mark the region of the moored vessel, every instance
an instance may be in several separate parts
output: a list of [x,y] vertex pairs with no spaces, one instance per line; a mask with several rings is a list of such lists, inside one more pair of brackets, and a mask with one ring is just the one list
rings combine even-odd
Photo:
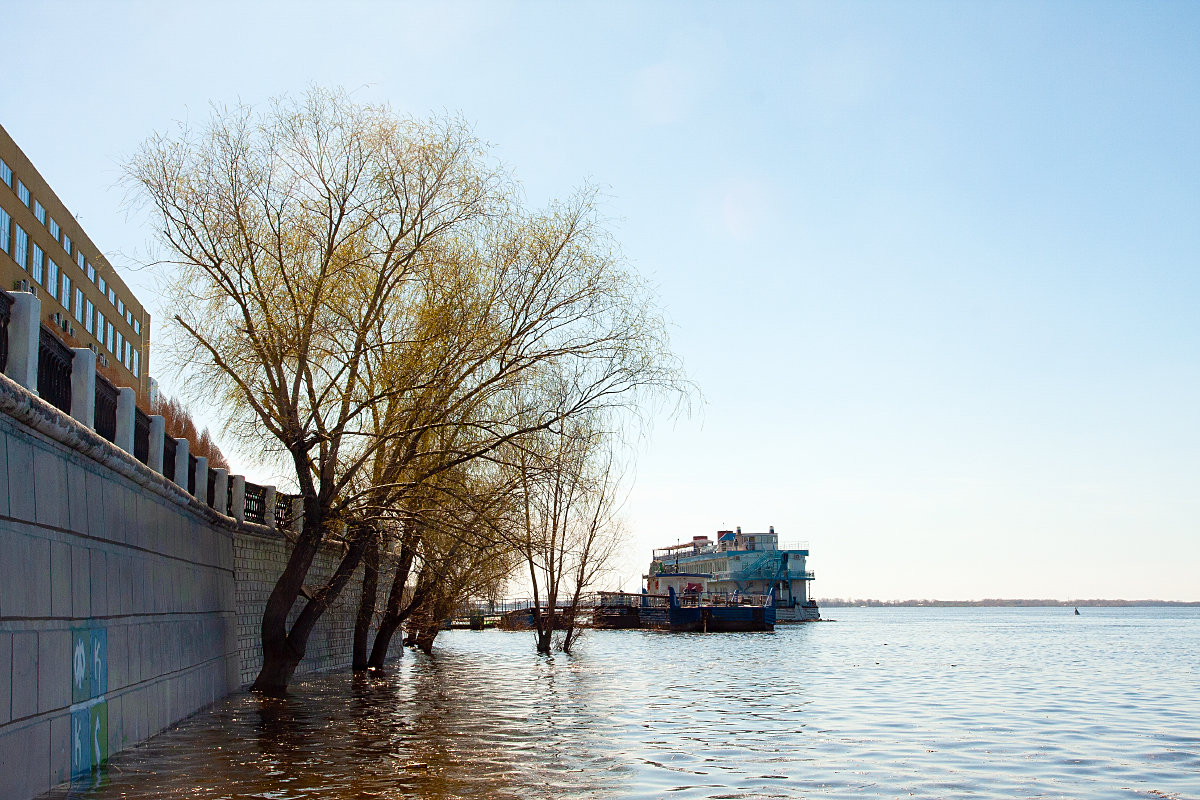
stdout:
[[706,536],[697,536],[690,542],[653,550],[649,574],[643,576],[647,595],[668,596],[673,590],[684,603],[691,596],[742,598],[771,596],[776,622],[816,621],[820,619],[819,607],[810,597],[809,584],[816,576],[805,568],[809,552],[807,543],[789,543],[781,546],[773,526],[765,533],[743,533],[741,528],[718,531],[715,541]]

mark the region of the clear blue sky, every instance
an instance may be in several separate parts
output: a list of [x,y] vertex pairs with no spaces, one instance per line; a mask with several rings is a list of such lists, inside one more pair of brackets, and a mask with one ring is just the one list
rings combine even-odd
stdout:
[[[408,112],[461,111],[523,180],[536,204],[589,180],[601,184],[627,256],[659,286],[679,350],[708,400],[701,415],[657,426],[643,453],[628,512],[634,535],[626,572],[631,589],[653,546],[735,525],[810,541],[817,596],[976,598],[1002,596],[1200,599],[1200,5],[1192,3],[375,3],[9,3],[0,14],[6,49],[0,74],[0,119],[119,269],[148,239],[144,221],[123,212],[118,164],[149,132],[206,115],[208,102],[257,101],[313,83],[345,87]],[[160,319],[148,277],[126,278]]]

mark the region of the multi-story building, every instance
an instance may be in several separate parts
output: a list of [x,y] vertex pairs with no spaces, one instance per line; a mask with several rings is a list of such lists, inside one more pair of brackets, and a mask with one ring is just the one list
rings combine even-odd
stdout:
[[42,322],[71,347],[89,347],[97,352],[99,369],[116,385],[134,388],[142,398],[148,395],[150,316],[9,134],[0,125],[0,289],[33,292],[41,301]]

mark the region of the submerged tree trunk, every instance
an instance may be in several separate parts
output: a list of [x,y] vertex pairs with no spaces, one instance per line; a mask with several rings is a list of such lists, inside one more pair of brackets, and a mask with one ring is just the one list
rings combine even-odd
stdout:
[[287,618],[292,606],[301,593],[304,579],[319,548],[320,531],[313,533],[306,518],[305,528],[293,551],[283,574],[277,582],[267,602],[262,625],[263,664],[251,690],[274,696],[284,695],[297,667],[305,655],[308,640],[317,622],[346,586],[361,560],[365,539],[361,534],[352,536],[346,551],[333,574],[308,600],[289,631],[287,627]]
[[[368,668],[382,670],[385,665],[392,638],[407,616],[406,610],[402,609],[404,588],[410,573],[416,550],[407,542],[402,542],[400,557],[389,594],[386,607],[379,624],[372,649],[367,664]],[[411,612],[412,603],[407,611]]]
[[380,560],[380,552],[378,536],[372,534],[365,546],[363,558],[364,570],[361,596],[355,626],[353,646],[352,669],[355,673],[368,669],[368,642],[371,622],[374,616],[377,594]]

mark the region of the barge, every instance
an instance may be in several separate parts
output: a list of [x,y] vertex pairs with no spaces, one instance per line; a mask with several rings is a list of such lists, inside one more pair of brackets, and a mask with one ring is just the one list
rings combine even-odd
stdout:
[[689,597],[734,598],[740,603],[743,598],[770,598],[776,622],[818,621],[820,617],[818,605],[810,598],[809,585],[816,575],[805,568],[809,552],[807,543],[780,544],[773,526],[765,533],[743,533],[741,528],[718,531],[714,541],[707,536],[695,536],[691,542],[653,550],[649,574],[643,576],[646,594],[670,599],[672,593],[679,597],[680,604],[690,602]]

